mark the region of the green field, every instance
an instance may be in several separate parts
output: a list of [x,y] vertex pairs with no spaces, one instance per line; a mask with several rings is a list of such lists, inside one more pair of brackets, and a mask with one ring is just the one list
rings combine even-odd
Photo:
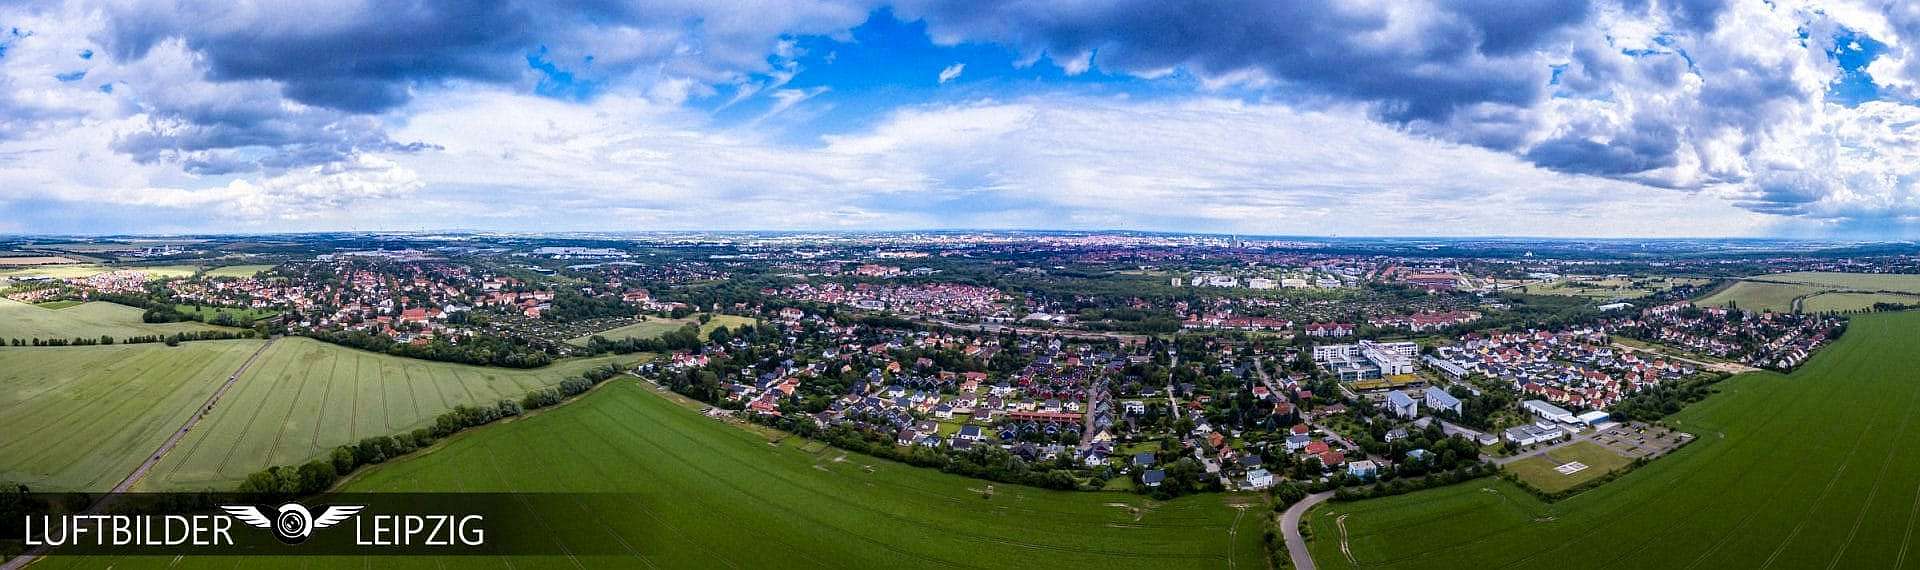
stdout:
[[185,265],[138,266],[111,266],[95,264],[61,265],[37,266],[15,269],[0,270],[0,277],[18,276],[50,277],[59,279],[82,278],[117,270],[143,271],[149,274],[149,279],[192,276],[200,270],[199,266]]
[[184,314],[196,314],[204,321],[211,321],[222,313],[228,314],[237,322],[262,319],[278,314],[278,310],[259,308],[238,308],[203,306],[197,308],[192,305],[182,304],[176,304],[175,310]]
[[[679,319],[649,317],[649,320],[571,339],[566,342],[578,346],[585,346],[592,336],[600,336],[609,340],[619,340],[627,338],[643,339],[656,337],[689,324],[699,323],[698,316]],[[754,319],[733,315],[715,314],[712,319],[701,327],[700,331],[703,336],[722,325],[731,328],[755,323]]]
[[118,340],[126,337],[208,330],[220,330],[223,328],[196,322],[178,323],[145,323],[141,321],[142,309],[104,302],[91,302],[59,308],[42,307],[0,298],[0,339],[25,338],[96,338],[107,334]]
[[102,490],[117,484],[170,435],[263,341],[237,340],[184,343],[178,347],[150,344],[83,347],[0,348],[0,435],[0,480],[27,484],[37,490]]
[[57,301],[51,301],[36,303],[33,305],[43,309],[56,310],[68,308],[83,304],[85,302],[74,300],[61,300]]
[[[1920,427],[1915,421],[1920,404],[1920,340],[1920,312],[1878,314],[1856,318],[1846,336],[1790,376],[1764,372],[1741,375],[1717,385],[1720,393],[1669,418],[1670,423],[1699,436],[1695,442],[1592,491],[1549,505],[1509,483],[1493,478],[1382,499],[1323,505],[1312,516],[1312,554],[1323,567],[1482,568],[1884,568],[1920,566],[1920,549],[1913,548],[1920,521]],[[1343,536],[1351,559],[1342,550]]]
[[1604,299],[1637,298],[1683,285],[1703,285],[1711,281],[1707,279],[1671,277],[1649,277],[1629,278],[1586,276],[1567,276],[1560,280],[1545,284],[1527,285],[1522,292],[1541,295],[1578,296]]
[[238,265],[224,266],[208,270],[202,276],[211,278],[220,277],[234,277],[238,278],[253,277],[258,273],[272,269],[276,265],[268,264],[253,264],[249,265]]
[[[1260,539],[1269,509],[1254,496],[1199,495],[1162,503],[1128,493],[1073,493],[991,483],[853,454],[790,437],[770,446],[766,437],[707,418],[664,399],[640,382],[622,378],[560,409],[458,435],[431,452],[374,468],[345,485],[348,491],[451,491],[608,492],[605,502],[548,501],[531,503],[555,538],[573,550],[630,551],[627,557],[464,558],[435,560],[337,558],[279,559],[259,565],[359,568],[363,565],[424,567],[561,568],[588,567],[729,568],[1267,568]],[[233,558],[111,560],[113,567],[232,567]],[[102,567],[104,561],[54,558],[45,567]]]
[[1796,298],[1801,304],[1799,309],[1804,312],[1847,311],[1870,309],[1876,303],[1920,304],[1920,275],[1861,274],[1822,272],[1793,272],[1752,277],[1696,301],[1699,305],[1719,307],[1734,301],[1742,309],[1787,312],[1794,310]]
[[[1588,441],[1578,441],[1560,448],[1506,465],[1503,468],[1534,488],[1550,493],[1560,492],[1601,477],[1612,471],[1631,465],[1631,460],[1598,444]],[[1568,461],[1583,464],[1588,468],[1564,475],[1555,469]]]
[[141,482],[140,490],[227,488],[264,466],[304,462],[330,451],[333,447],[375,435],[387,435],[425,426],[437,415],[458,404],[491,404],[501,399],[519,399],[528,393],[608,362],[632,362],[645,357],[640,355],[563,360],[542,369],[524,370],[471,366],[404,358],[344,348],[306,338],[288,337],[275,342],[221,401],[215,414],[205,420]]

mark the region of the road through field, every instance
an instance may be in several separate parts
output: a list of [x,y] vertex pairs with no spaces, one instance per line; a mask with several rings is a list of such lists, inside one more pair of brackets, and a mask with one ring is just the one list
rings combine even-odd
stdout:
[[1334,492],[1328,491],[1309,495],[1297,502],[1283,513],[1280,525],[1282,529],[1288,553],[1295,568],[1299,570],[1315,570],[1316,567],[1299,527],[1303,515],[1319,504],[1334,497]]
[[[279,337],[271,337],[244,361],[208,399],[191,415],[183,426],[168,437],[164,443],[121,482],[95,502],[86,512],[92,513],[102,511],[117,494],[126,492],[183,439],[198,422],[210,412],[221,397],[236,384],[241,376]],[[0,564],[0,570],[16,570],[30,564],[45,552],[45,548],[37,548]]]

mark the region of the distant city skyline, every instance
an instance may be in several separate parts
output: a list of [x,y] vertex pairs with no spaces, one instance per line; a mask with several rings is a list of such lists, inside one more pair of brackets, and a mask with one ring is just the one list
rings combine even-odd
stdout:
[[1920,12],[1904,2],[1803,1],[1313,2],[1096,3],[785,0],[768,3],[417,3],[29,2],[0,6],[0,234],[265,233],[319,231],[510,231],[1059,229],[1293,236],[1906,239],[1920,236]]

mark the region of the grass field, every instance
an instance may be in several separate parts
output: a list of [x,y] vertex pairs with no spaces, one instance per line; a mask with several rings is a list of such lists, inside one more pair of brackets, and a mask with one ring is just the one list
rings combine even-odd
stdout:
[[34,303],[34,306],[44,309],[55,310],[68,308],[84,304],[82,301],[72,300],[61,300],[57,301],[51,301]]
[[1540,295],[1576,296],[1606,299],[1623,298],[1638,298],[1683,285],[1703,285],[1711,281],[1707,279],[1668,277],[1652,277],[1630,278],[1582,276],[1568,276],[1563,279],[1546,284],[1526,286],[1525,292]]
[[140,266],[111,266],[95,264],[78,264],[72,265],[36,266],[14,269],[0,270],[0,277],[20,276],[50,277],[59,279],[82,278],[117,270],[141,271],[148,273],[150,279],[155,278],[185,277],[194,275],[201,269],[197,266],[185,265]]
[[201,323],[145,323],[141,321],[142,309],[104,302],[91,302],[59,308],[42,307],[0,298],[0,339],[23,338],[96,338],[102,335],[109,335],[119,339],[127,337],[204,330],[217,330],[223,328]]
[[[686,325],[700,322],[696,316],[680,319],[671,319],[652,317],[645,321],[596,333],[571,339],[566,342],[579,346],[585,346],[592,336],[599,336],[611,340],[618,340],[626,338],[653,338]],[[754,319],[733,315],[715,314],[711,320],[701,327],[700,331],[703,336],[722,325],[731,328],[754,323]]]
[[[313,568],[378,566],[527,568],[622,567],[691,568],[1267,568],[1260,542],[1267,507],[1251,496],[1198,495],[1160,504],[1130,493],[1072,493],[990,483],[866,457],[790,437],[770,446],[766,437],[707,418],[667,401],[640,382],[622,378],[562,408],[459,435],[434,451],[374,468],[346,485],[346,491],[492,491],[616,493],[603,502],[545,501],[529,505],[571,551],[606,549],[631,551],[627,557],[457,558],[438,560],[331,558],[258,560],[245,565]],[[231,558],[55,559],[43,567],[233,567]],[[991,484],[995,492],[986,499],[981,490]],[[1243,512],[1227,502],[1249,503]]]
[[253,277],[258,273],[272,269],[276,265],[268,264],[254,264],[252,265],[238,265],[224,266],[208,270],[204,273],[204,277]]
[[458,404],[489,404],[508,398],[518,400],[531,390],[548,386],[604,363],[638,361],[643,355],[564,360],[542,369],[524,370],[470,366],[403,358],[345,348],[305,338],[287,337],[270,347],[222,400],[215,414],[205,420],[143,480],[138,490],[226,488],[264,466],[304,462],[339,446],[368,436],[393,434],[429,424],[433,417]]
[[[1550,452],[1514,462],[1503,467],[1527,484],[1545,492],[1552,493],[1562,491],[1601,477],[1614,470],[1628,466],[1632,460],[1591,441],[1578,441]],[[1564,474],[1557,470],[1561,465],[1570,463],[1585,465],[1584,469]]]
[[[1718,384],[1720,393],[1669,418],[1677,427],[1698,435],[1697,441],[1599,488],[1548,506],[1511,484],[1493,478],[1388,498],[1322,506],[1312,515],[1312,554],[1323,567],[1448,568],[1887,568],[1920,566],[1920,549],[1913,548],[1920,523],[1920,392],[1920,335],[1920,312],[1877,314],[1855,318],[1847,335],[1790,376],[1762,372],[1742,375]],[[1342,553],[1343,536],[1352,558]]]
[[1731,302],[1739,308],[1756,311],[1789,312],[1793,309],[1794,299],[1816,294],[1826,290],[1820,287],[1809,285],[1768,283],[1740,281],[1694,302],[1698,305],[1712,307],[1725,307]]
[[187,419],[197,406],[263,342],[254,340],[187,342],[178,347],[150,344],[89,347],[0,348],[0,435],[0,481],[22,482],[37,490],[101,490],[118,483]]
[[1800,300],[1800,311],[1807,312],[1846,311],[1869,309],[1876,303],[1920,304],[1920,275],[1859,274],[1824,272],[1795,272],[1757,276],[1744,280],[1695,302],[1704,306],[1726,306],[1730,301],[1745,309],[1787,312],[1794,310],[1795,299]]
[[184,314],[198,314],[203,320],[210,321],[223,312],[230,315],[237,321],[254,320],[270,317],[280,312],[272,309],[234,308],[203,306],[196,308],[192,305],[176,304],[175,310]]

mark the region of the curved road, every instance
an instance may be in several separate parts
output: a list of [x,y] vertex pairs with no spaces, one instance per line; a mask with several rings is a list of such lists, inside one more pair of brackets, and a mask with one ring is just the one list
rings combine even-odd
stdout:
[[1331,499],[1334,495],[1332,491],[1310,494],[1284,511],[1280,525],[1283,532],[1285,543],[1294,567],[1300,570],[1314,570],[1316,567],[1309,553],[1304,539],[1299,529],[1300,522],[1304,514],[1319,504]]

